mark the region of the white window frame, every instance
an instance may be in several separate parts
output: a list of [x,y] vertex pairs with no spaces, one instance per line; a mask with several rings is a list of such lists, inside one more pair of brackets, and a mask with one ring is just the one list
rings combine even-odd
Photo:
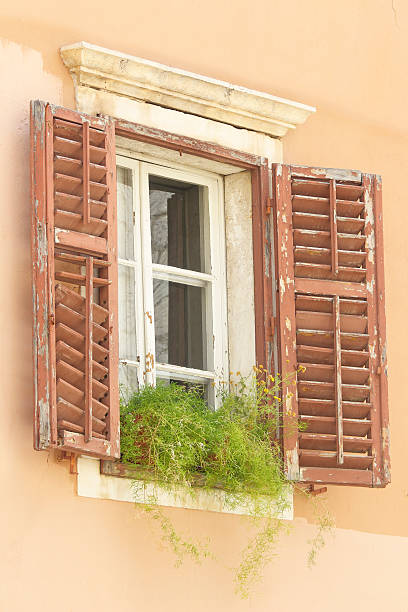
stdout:
[[[138,359],[134,361],[120,354],[120,363],[136,369],[139,387],[145,384],[155,385],[157,375],[171,375],[173,379],[208,384],[210,404],[217,406],[217,396],[214,390],[223,380],[228,380],[228,340],[225,231],[224,206],[224,181],[222,176],[206,171],[196,170],[155,160],[153,164],[148,158],[141,155],[136,158],[127,156],[119,153],[116,158],[118,166],[128,168],[132,173],[132,194],[134,229],[134,260],[118,259],[118,266],[129,266],[135,268],[135,302],[137,351]],[[206,272],[198,272],[165,265],[152,263],[151,244],[149,188],[149,175],[159,176],[205,187],[208,198],[202,218],[203,250],[203,259],[206,263]],[[201,370],[156,362],[153,289],[153,279],[161,279],[205,288],[205,319],[203,327],[203,342],[206,342],[207,370]]]

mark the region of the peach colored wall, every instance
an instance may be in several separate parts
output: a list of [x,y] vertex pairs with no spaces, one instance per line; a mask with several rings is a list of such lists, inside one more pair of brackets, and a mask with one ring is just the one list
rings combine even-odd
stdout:
[[[34,3],[25,0],[2,7],[0,22],[0,183],[1,187],[0,264],[2,282],[0,363],[2,398],[0,435],[1,513],[0,611],[155,610],[288,610],[339,611],[351,606],[357,610],[408,611],[406,596],[406,560],[408,556],[408,478],[406,470],[408,419],[405,385],[407,365],[408,328],[405,315],[408,298],[407,208],[405,183],[408,164],[407,83],[408,47],[408,4],[400,0],[344,0],[334,3],[321,0],[261,0],[257,3],[183,0],[116,3],[72,0],[64,5],[45,0]],[[281,543],[281,557],[266,570],[266,579],[250,602],[242,603],[234,596],[228,567],[236,562],[239,548],[244,542],[242,518],[201,512],[170,510],[175,523],[198,535],[210,532],[224,565],[207,562],[200,568],[189,564],[174,570],[171,556],[160,550],[146,522],[137,516],[131,504],[81,498],[75,495],[75,477],[48,455],[32,451],[30,224],[28,147],[28,99],[40,98],[73,107],[73,85],[57,53],[60,46],[82,40],[318,106],[318,113],[284,140],[285,161],[368,170],[383,175],[391,432],[392,484],[382,491],[330,487],[328,498],[338,527],[334,541],[329,542],[314,570],[306,568],[307,540],[314,534],[302,502],[297,502],[297,518],[291,535]]]

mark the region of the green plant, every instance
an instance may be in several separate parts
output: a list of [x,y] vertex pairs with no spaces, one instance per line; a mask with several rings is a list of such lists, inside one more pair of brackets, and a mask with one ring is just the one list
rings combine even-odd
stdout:
[[[240,507],[257,526],[257,532],[246,548],[235,576],[237,589],[242,597],[248,597],[252,585],[261,577],[263,566],[273,557],[275,545],[285,527],[285,522],[277,518],[288,505],[288,491],[294,484],[288,482],[283,472],[280,449],[276,440],[280,422],[279,397],[282,385],[291,384],[291,379],[282,380],[269,374],[260,366],[251,377],[244,378],[237,372],[238,378],[217,390],[219,402],[217,410],[210,409],[205,401],[200,387],[176,384],[147,386],[132,394],[121,406],[121,438],[122,462],[139,467],[134,483],[140,488],[140,479],[153,481],[169,489],[182,485],[194,493],[199,487],[207,489],[221,488],[225,493],[225,502],[231,509]],[[187,540],[178,534],[153,495],[143,505],[144,511],[155,520],[160,527],[163,541],[174,551],[178,565],[186,554],[198,562],[210,554],[207,546]],[[320,548],[320,539],[315,548]]]

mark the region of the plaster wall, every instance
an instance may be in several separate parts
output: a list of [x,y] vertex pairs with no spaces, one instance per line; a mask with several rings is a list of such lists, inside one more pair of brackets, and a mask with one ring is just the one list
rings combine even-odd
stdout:
[[[107,3],[101,8],[91,1],[82,6],[75,0],[67,7],[44,0],[34,6],[25,0],[2,9],[0,59],[0,182],[1,186],[0,263],[2,280],[0,365],[2,393],[0,448],[2,551],[1,560],[0,609],[5,611],[48,610],[179,610],[288,610],[339,611],[352,605],[353,609],[407,611],[405,582],[408,547],[408,479],[406,473],[406,437],[408,418],[405,406],[406,350],[407,343],[406,304],[408,297],[406,230],[408,220],[404,181],[408,158],[406,114],[408,87],[405,77],[408,54],[408,7],[400,1],[345,0],[340,6],[317,0],[310,2],[260,2],[256,11],[241,0],[221,5],[211,0],[204,5],[181,0],[175,3],[153,2],[136,5],[125,0],[115,14]],[[161,549],[149,525],[129,503],[77,497],[75,476],[69,474],[67,466],[47,454],[32,451],[31,301],[28,106],[30,98],[40,98],[75,108],[72,82],[58,55],[59,46],[83,40],[318,106],[318,113],[284,139],[284,161],[325,166],[350,167],[383,175],[387,319],[391,429],[392,484],[383,490],[329,487],[328,500],[337,524],[335,539],[327,544],[313,570],[306,568],[307,543],[315,529],[301,500],[296,501],[296,516],[290,536],[281,541],[279,558],[265,570],[265,580],[248,603],[235,598],[228,568],[236,563],[248,531],[239,516],[180,509],[168,510],[176,525],[199,537],[210,533],[222,563],[207,562],[200,567],[190,564],[175,570],[171,555]]]

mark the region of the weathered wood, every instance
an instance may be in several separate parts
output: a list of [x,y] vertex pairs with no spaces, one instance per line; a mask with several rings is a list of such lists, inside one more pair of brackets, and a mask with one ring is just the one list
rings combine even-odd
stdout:
[[82,253],[94,254],[98,256],[106,255],[108,251],[107,242],[105,238],[90,235],[70,230],[55,228],[55,244],[60,248],[64,247]]
[[[378,278],[383,277],[383,244],[378,252],[377,231],[382,235],[381,218],[376,213],[378,179],[374,176],[345,171],[331,171],[288,167],[285,180],[295,211],[292,216],[283,209],[282,226],[287,227],[289,218],[293,219],[292,231],[295,243],[295,262],[292,261],[292,252],[277,233],[281,251],[278,264],[286,280],[294,274],[294,296],[287,292],[287,283],[280,286],[280,302],[287,300],[286,313],[292,302],[296,315],[296,327],[281,313],[280,326],[295,330],[283,336],[282,373],[295,345],[299,364],[304,371],[299,372],[297,385],[299,420],[313,428],[300,436],[298,454],[301,481],[372,486],[384,486],[389,480],[387,452],[383,456],[383,439],[388,448],[388,413],[386,391],[382,394],[379,342],[380,318],[382,322],[381,336],[385,333],[384,307],[378,293]],[[285,445],[292,444],[293,432],[285,434]],[[286,192],[282,186],[276,198]],[[336,215],[338,204],[341,208],[341,216]]]
[[372,471],[355,469],[334,468],[332,469],[328,468],[310,467],[306,468],[304,467],[300,469],[300,477],[303,482],[311,482],[321,484],[352,485],[359,486],[372,487]]
[[[34,334],[35,390],[34,447],[45,448],[58,445],[65,450],[119,458],[119,434],[118,363],[114,348],[117,343],[117,280],[114,269],[117,265],[116,228],[114,125],[112,120],[87,117],[73,111],[35,102],[32,107],[33,221]],[[80,286],[85,287],[85,298],[80,293]],[[107,438],[104,447],[100,443],[102,438]],[[94,444],[94,438],[99,438],[99,446]],[[38,265],[40,255],[42,259],[41,270]],[[93,276],[97,267],[100,275]],[[37,337],[41,328],[42,338]],[[94,211],[98,218],[90,216]],[[62,280],[66,285],[55,283]],[[34,304],[41,304],[40,310]]]
[[337,456],[337,460],[340,465],[344,463],[343,432],[342,398],[342,378],[341,355],[341,337],[340,314],[340,299],[337,294],[333,299],[333,316],[334,338],[334,367],[335,395],[336,417],[336,434]]
[[90,194],[90,170],[89,165],[90,161],[89,156],[89,123],[85,120],[82,124],[82,195],[82,216],[84,224],[89,224],[90,220],[90,208],[89,204]]
[[86,291],[85,300],[86,304],[85,321],[85,382],[84,386],[85,396],[85,441],[88,442],[92,439],[92,400],[93,390],[92,377],[93,379],[92,371],[93,353],[92,349],[93,343],[93,308],[94,274],[93,257],[88,257],[86,261]]
[[330,208],[330,221],[331,243],[331,272],[335,277],[338,273],[338,252],[337,229],[337,222],[336,199],[336,184],[335,180],[331,179],[330,182],[329,192],[330,194],[329,200]]
[[273,327],[273,303],[276,298],[276,293],[273,286],[273,272],[272,268],[274,259],[272,236],[273,238],[273,230],[271,213],[268,209],[269,201],[269,171],[267,165],[262,165],[252,172],[252,221],[254,268],[254,288],[256,361],[258,365],[262,365],[269,371],[274,371],[276,367],[274,360],[274,347],[276,339]]
[[32,233],[31,237],[32,259],[33,313],[33,357],[34,373],[33,377],[34,387],[34,440],[34,448],[38,450],[49,447],[51,443],[50,420],[50,359],[48,347],[49,343],[49,302],[50,294],[48,288],[48,247],[46,197],[46,160],[45,137],[45,103],[35,100],[31,105],[30,139],[31,145],[31,188],[32,210]]
[[106,326],[109,333],[105,345],[108,350],[108,357],[106,365],[109,373],[106,383],[108,387],[108,395],[106,399],[110,406],[116,406],[116,410],[110,410],[107,419],[107,430],[111,446],[111,457],[119,458],[120,454],[120,443],[119,380],[118,313],[118,259],[117,236],[117,211],[115,133],[115,121],[111,119],[107,121],[105,134],[106,160],[107,173],[106,178],[108,192],[107,203],[107,219],[108,223],[107,238],[107,260],[112,264],[107,268],[101,269],[100,276],[110,282],[107,286],[100,289],[100,304],[108,310],[109,316]]
[[380,176],[374,175],[372,176],[374,211],[375,235],[376,251],[375,266],[377,290],[376,289],[377,309],[378,333],[378,363],[380,387],[381,409],[380,417],[382,461],[381,462],[381,484],[384,486],[391,481],[390,468],[390,441],[389,418],[388,393],[388,371],[386,345],[385,289],[384,249],[383,226],[382,199],[382,182]]
[[[278,257],[279,310],[281,353],[281,378],[285,380],[296,375],[297,366],[296,343],[295,294],[293,244],[292,205],[290,186],[290,169],[284,165],[274,165],[274,199],[276,210]],[[298,481],[299,475],[298,420],[297,388],[285,382],[283,386],[282,395],[284,440],[284,454],[285,468],[289,479]]]
[[313,295],[318,294],[330,296],[336,294],[342,297],[349,297],[364,298],[367,294],[366,284],[317,279],[295,278],[295,288],[297,292]]
[[216,144],[199,140],[143,125],[129,122],[125,120],[116,119],[115,131],[116,135],[157,145],[163,147],[179,151],[181,153],[188,153],[209,159],[222,162],[248,169],[252,169],[262,165],[266,162],[262,157],[236,150],[226,148]]

